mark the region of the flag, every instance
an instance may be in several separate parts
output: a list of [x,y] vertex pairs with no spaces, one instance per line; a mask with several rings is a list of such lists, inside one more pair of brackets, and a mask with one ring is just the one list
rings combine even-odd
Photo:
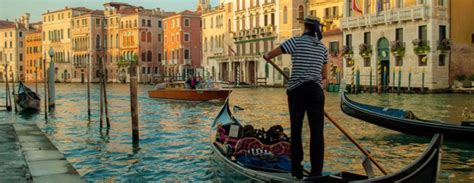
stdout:
[[356,2],[356,0],[352,0],[352,9],[357,12],[362,14],[362,12],[358,6]]

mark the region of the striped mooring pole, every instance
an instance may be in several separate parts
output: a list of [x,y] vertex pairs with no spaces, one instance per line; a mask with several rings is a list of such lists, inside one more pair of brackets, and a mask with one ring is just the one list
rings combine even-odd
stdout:
[[370,67],[369,78],[369,93],[372,93],[372,67]]
[[382,91],[382,83],[383,81],[381,77],[382,75],[381,66],[381,62],[380,60],[377,64],[377,71],[378,77],[376,77],[378,81],[377,84],[378,85],[377,88],[378,93],[381,93]]
[[423,67],[422,74],[422,85],[421,92],[424,93],[424,89],[425,75],[425,70]]
[[397,68],[399,69],[398,72],[398,81],[397,94],[400,95],[401,80],[401,68]]
[[355,76],[355,71],[354,73],[355,66],[352,66],[351,72],[352,70],[351,85],[351,93],[355,93],[355,82],[354,84]]
[[408,92],[411,92],[411,82],[412,74],[412,70],[410,67],[409,71],[408,80]]

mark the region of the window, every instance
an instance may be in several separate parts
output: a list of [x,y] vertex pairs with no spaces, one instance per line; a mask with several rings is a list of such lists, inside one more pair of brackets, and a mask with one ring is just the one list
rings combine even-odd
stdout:
[[330,42],[329,45],[329,49],[330,47],[329,51],[331,55],[335,55],[336,56],[338,54],[339,50],[339,42],[337,41],[333,41],[335,42]]
[[141,56],[141,60],[144,61],[146,61],[146,53],[144,52],[142,52]]
[[161,42],[162,40],[162,34],[158,34],[158,42]]
[[445,66],[446,64],[445,65],[446,60],[445,62],[446,59],[446,56],[444,54],[440,54],[439,57],[439,66]]
[[425,25],[421,26],[419,26],[419,30],[418,34],[419,36],[417,37],[421,40],[425,40],[426,42],[427,38],[427,26]]
[[23,42],[21,40],[19,43],[19,47],[22,48],[23,46]]
[[444,39],[446,39],[446,26],[444,25],[440,25],[439,28],[439,39],[440,41]]
[[[353,10],[351,6],[349,6],[348,9],[348,13],[347,13],[349,17],[354,15]],[[348,5],[352,5],[352,1],[354,0],[346,0],[349,1],[345,4]]]
[[158,28],[162,28],[162,21],[160,19],[158,22]]
[[145,74],[146,72],[146,67],[142,67],[142,74]]
[[304,9],[303,5],[300,5],[298,8],[298,18],[304,18]]
[[146,41],[146,32],[141,32],[141,41],[144,42]]
[[96,48],[99,49],[100,49],[100,37],[98,34],[96,37]]
[[19,37],[22,37],[23,34],[20,30],[19,35]]
[[184,18],[184,25],[185,27],[189,27],[190,25],[190,21],[189,23],[190,20],[186,18],[185,20]]
[[266,13],[264,16],[264,26],[267,26],[268,24],[268,16]]
[[20,53],[19,56],[19,61],[23,61],[23,54]]
[[317,16],[316,11],[317,10],[310,10],[310,15],[315,16]]
[[284,6],[283,11],[283,23],[286,24],[288,23],[288,10],[287,6]]
[[[190,60],[190,50],[189,49],[185,49],[184,52],[184,59],[188,60],[189,58]],[[189,64],[191,63],[186,63]]]
[[274,25],[275,25],[275,15],[273,12],[271,15],[271,24]]
[[142,23],[141,26],[144,26],[142,27],[146,26],[146,20],[144,19],[142,19]]
[[371,42],[371,36],[370,32],[365,32],[364,35],[364,43],[366,44],[370,44]]
[[398,42],[403,42],[403,28],[399,28],[397,29],[396,30],[396,40],[400,41]]
[[100,19],[96,19],[96,27],[99,27],[100,25]]
[[162,54],[160,52],[158,55],[158,62],[161,63],[162,61]]
[[147,61],[151,62],[152,60],[152,53],[153,52],[149,51],[147,53]]
[[352,35],[351,34],[347,34],[346,37],[346,46],[350,46],[351,48],[352,44]]
[[184,36],[184,40],[185,42],[189,42],[190,40],[190,34],[189,33],[185,33]]
[[444,6],[445,4],[445,0],[438,0],[439,7],[440,6]]
[[403,66],[403,57],[397,56],[395,58],[395,66]]
[[474,43],[474,34],[471,35],[471,41],[473,45]]
[[421,66],[427,66],[428,58],[426,55],[419,55],[418,58],[418,65]]
[[149,42],[149,44],[152,40],[151,32],[148,32],[147,35],[147,42]]
[[371,63],[371,62],[370,58],[363,58],[364,60],[364,67],[370,67]]
[[148,27],[152,27],[151,22],[151,20],[147,20],[147,25]]

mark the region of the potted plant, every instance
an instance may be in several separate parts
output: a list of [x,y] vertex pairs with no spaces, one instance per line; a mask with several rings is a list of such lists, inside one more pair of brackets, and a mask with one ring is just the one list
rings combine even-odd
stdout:
[[352,48],[349,46],[345,45],[342,49],[342,52],[341,50],[343,57],[347,60],[352,60],[353,52]]
[[366,58],[370,58],[372,54],[372,50],[371,45],[364,43],[363,43],[359,45],[359,55],[360,53],[361,57]]
[[449,39],[445,38],[443,39],[440,41],[439,41],[437,49],[441,51],[443,53],[447,52],[451,50],[451,41]]
[[405,53],[405,47],[404,43],[400,42],[400,40],[396,40],[391,43],[391,50],[392,54],[396,57],[403,57]]
[[412,43],[414,46],[414,50],[415,54],[420,55],[426,55],[431,49],[426,40],[413,39]]

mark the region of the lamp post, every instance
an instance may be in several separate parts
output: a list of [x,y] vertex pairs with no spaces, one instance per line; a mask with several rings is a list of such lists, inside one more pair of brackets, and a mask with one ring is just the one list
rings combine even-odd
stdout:
[[90,66],[92,58],[92,53],[93,55],[92,50],[89,54],[89,56],[86,64],[87,76],[87,95],[88,101],[87,100],[88,111],[88,118],[90,122],[91,116],[90,99],[90,72],[91,74],[90,69],[91,67]]
[[49,86],[49,93],[48,91],[49,97],[49,108],[52,109],[55,107],[55,88],[54,84],[55,80],[55,68],[53,58],[55,55],[54,49],[51,46],[48,52],[48,53],[50,57],[49,73],[48,78],[49,78],[48,82]]

